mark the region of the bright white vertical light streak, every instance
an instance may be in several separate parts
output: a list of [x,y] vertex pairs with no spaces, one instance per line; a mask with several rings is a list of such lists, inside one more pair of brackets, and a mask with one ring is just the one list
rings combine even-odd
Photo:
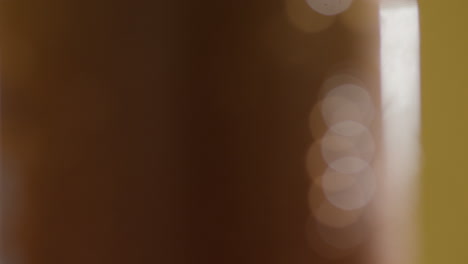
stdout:
[[397,263],[402,264],[413,263],[416,252],[412,220],[414,214],[417,191],[420,148],[419,138],[420,130],[420,81],[419,20],[418,7],[415,0],[382,0],[380,11],[381,57],[381,86],[383,149],[383,199],[381,215],[384,227],[381,239],[380,260],[384,263]]

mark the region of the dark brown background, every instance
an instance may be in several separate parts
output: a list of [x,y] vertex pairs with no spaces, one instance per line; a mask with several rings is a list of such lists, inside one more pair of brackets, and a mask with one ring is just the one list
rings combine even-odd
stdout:
[[33,1],[1,1],[0,6],[1,34],[1,67],[4,161],[4,253],[7,263],[87,264],[122,263],[156,263],[291,264],[322,263],[307,244],[305,226],[309,214],[307,203],[308,180],[304,170],[304,156],[311,139],[308,130],[308,113],[317,98],[318,87],[332,65],[350,59],[356,41],[338,23],[323,33],[306,34],[288,24],[283,2],[278,0],[234,1],[68,1],[37,0]]

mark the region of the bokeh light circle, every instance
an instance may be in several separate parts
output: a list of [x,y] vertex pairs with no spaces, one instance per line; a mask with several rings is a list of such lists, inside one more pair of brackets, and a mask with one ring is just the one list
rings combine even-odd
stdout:
[[329,166],[335,167],[338,171],[346,173],[347,172],[354,173],[356,169],[350,168],[355,165],[358,166],[369,163],[373,160],[375,153],[375,144],[372,135],[368,129],[362,125],[353,121],[348,121],[339,123],[331,127],[324,136],[321,141],[321,151],[324,159]]
[[340,173],[332,169],[328,169],[324,174],[321,181],[325,196],[330,203],[339,208],[345,210],[354,210],[362,208],[368,205],[373,197],[376,189],[376,177],[371,167],[368,167],[361,172],[352,174],[346,174]]
[[329,245],[341,250],[346,250],[355,249],[361,245],[362,245],[365,239],[365,230],[363,225],[359,222],[342,228],[333,228],[323,225],[317,224],[316,229],[317,227],[318,234],[323,241]]
[[323,225],[336,228],[342,228],[351,225],[359,220],[363,213],[363,209],[349,210],[344,210],[335,206],[331,203],[328,200],[325,196],[322,189],[316,185],[312,185],[308,195],[310,209],[315,220]]
[[359,158],[355,157],[345,157],[334,161],[329,164],[329,167],[333,169],[342,173],[357,173],[365,169],[365,168],[370,165],[365,161]]
[[[306,230],[307,240],[311,248],[316,254],[322,258],[326,259],[326,263],[330,263],[327,261],[334,261],[345,258],[355,253],[357,248],[353,248],[350,244],[356,244],[354,243],[348,243],[353,241],[345,237],[344,238],[346,241],[339,243],[336,246],[335,240],[339,238],[334,237],[335,233],[327,232],[329,227],[326,227],[317,222],[313,217],[310,217],[306,224]],[[345,236],[350,232],[345,231],[342,235]],[[320,260],[319,263],[323,263]]]
[[321,102],[317,102],[313,107],[310,113],[309,118],[309,126],[312,137],[315,141],[321,139],[328,129],[328,125],[324,122],[321,109]]
[[286,0],[286,10],[288,18],[291,24],[302,31],[308,33],[316,33],[324,30],[330,27],[335,21],[335,17],[329,16],[325,16],[321,14],[316,12],[310,8],[305,0]]
[[306,159],[306,166],[307,172],[311,179],[312,178],[317,178],[321,176],[325,171],[328,167],[321,153],[320,144],[314,143],[309,148],[307,152]]
[[[330,89],[322,101],[321,108],[324,121],[329,127],[337,123],[351,120],[368,126],[372,121],[375,115],[375,109],[370,95],[365,88],[355,83],[345,83],[343,84],[338,84],[334,88]],[[332,84],[335,80],[332,79],[328,84]]]
[[313,9],[319,13],[325,15],[329,16],[336,15],[345,11],[350,7],[353,1],[354,0],[306,0],[307,4]]

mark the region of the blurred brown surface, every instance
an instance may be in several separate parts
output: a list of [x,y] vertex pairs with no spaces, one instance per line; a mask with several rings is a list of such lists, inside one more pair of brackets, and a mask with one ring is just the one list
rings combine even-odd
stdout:
[[305,152],[311,141],[307,123],[309,112],[317,97],[318,88],[327,71],[336,63],[349,60],[358,43],[338,23],[322,33],[306,34],[288,24],[283,2],[262,0],[241,2],[225,1],[4,1],[0,2],[2,102],[5,185],[5,263],[90,263],[158,263],[289,264],[322,263],[307,244],[305,227],[309,216],[307,201],[308,181],[304,171]]

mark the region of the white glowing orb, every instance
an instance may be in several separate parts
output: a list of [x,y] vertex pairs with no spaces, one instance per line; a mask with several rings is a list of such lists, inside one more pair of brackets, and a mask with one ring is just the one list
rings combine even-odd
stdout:
[[319,222],[323,225],[336,228],[342,228],[353,224],[357,222],[360,218],[364,210],[359,209],[355,210],[344,210],[335,206],[329,202],[320,186],[312,185],[309,191],[308,198],[309,207],[315,220]]
[[373,170],[369,167],[358,173],[350,174],[342,174],[330,169],[322,176],[322,185],[325,196],[330,203],[339,208],[345,210],[354,210],[362,208],[368,205],[371,201],[374,195],[376,188],[376,178]]
[[350,7],[353,1],[354,0],[306,0],[307,4],[313,9],[319,13],[329,16],[336,15],[345,11]]
[[307,33],[316,33],[324,30],[332,26],[335,20],[335,17],[328,16],[324,16],[310,9],[307,4],[304,0],[286,0],[286,11],[289,19],[292,25],[303,31]]
[[343,173],[355,173],[362,169],[374,159],[376,147],[372,135],[368,129],[361,124],[351,121],[339,123],[330,128],[321,140],[321,151],[323,159],[332,168]]
[[330,126],[340,122],[351,120],[367,125],[369,125],[373,119],[375,114],[375,108],[370,94],[363,87],[350,83],[340,85],[329,91],[322,102],[322,114],[325,122]]
[[330,163],[329,167],[334,169],[342,173],[357,173],[361,171],[367,167],[368,163],[365,161],[359,158],[355,157],[345,157],[340,159],[339,159]]

